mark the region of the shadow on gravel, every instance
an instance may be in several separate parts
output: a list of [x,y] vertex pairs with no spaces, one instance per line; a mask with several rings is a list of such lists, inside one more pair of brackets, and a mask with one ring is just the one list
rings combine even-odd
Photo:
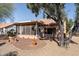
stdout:
[[2,43],[0,43],[0,47],[1,46],[5,44],[7,43],[4,42]]
[[2,55],[5,56],[17,56],[18,54],[18,52],[16,51],[12,51],[14,52],[9,52],[9,53]]

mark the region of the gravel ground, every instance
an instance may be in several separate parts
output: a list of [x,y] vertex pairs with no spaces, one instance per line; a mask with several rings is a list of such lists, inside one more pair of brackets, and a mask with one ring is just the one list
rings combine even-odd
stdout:
[[[8,53],[13,51],[17,51],[19,53],[16,55],[23,56],[78,56],[79,54],[79,45],[71,44],[70,43],[70,47],[68,49],[61,47],[57,46],[57,45],[54,41],[50,42],[49,40],[38,40],[37,43],[38,43],[37,46],[31,47],[33,46],[30,46],[28,47],[29,42],[28,44],[26,43],[30,41],[28,40],[19,40],[19,42],[11,43],[7,43],[4,45],[0,47],[0,55],[4,55]],[[77,37],[73,36],[72,40],[78,43],[79,43],[79,37]]]

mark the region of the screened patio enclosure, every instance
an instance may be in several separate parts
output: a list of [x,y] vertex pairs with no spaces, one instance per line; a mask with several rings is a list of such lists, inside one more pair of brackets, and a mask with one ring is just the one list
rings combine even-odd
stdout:
[[49,36],[49,35],[52,36],[54,36],[52,35],[56,33],[57,24],[53,24],[47,25],[40,22],[34,21],[33,22],[29,22],[21,23],[16,23],[15,26],[16,24],[16,29],[17,35],[36,35],[37,37],[37,35],[42,37]]
[[[35,21],[36,22],[31,22],[19,23],[14,24],[16,25],[16,29],[17,35],[38,35],[38,25],[42,25],[41,24]],[[35,27],[35,30],[33,30],[33,27]]]

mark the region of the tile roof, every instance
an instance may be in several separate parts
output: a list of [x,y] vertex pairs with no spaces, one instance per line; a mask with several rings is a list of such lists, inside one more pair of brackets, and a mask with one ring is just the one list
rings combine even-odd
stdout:
[[27,25],[31,24],[32,25],[36,23],[36,22],[40,22],[38,23],[46,25],[52,24],[56,24],[56,22],[52,19],[48,19],[44,18],[46,19],[41,19],[29,22],[24,22],[18,23],[20,22],[16,23],[0,23],[0,28],[8,27],[14,25],[23,24],[27,24]]
[[56,24],[56,22],[52,19],[41,19],[37,21],[42,22],[43,22],[43,24],[47,25],[52,24]]
[[13,25],[13,23],[0,23],[0,28],[3,28]]

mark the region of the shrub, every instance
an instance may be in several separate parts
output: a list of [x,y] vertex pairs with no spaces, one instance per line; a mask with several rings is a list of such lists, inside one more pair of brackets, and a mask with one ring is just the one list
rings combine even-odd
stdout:
[[7,34],[7,35],[12,37],[15,36],[16,36],[16,31],[13,29],[12,29],[8,31]]

